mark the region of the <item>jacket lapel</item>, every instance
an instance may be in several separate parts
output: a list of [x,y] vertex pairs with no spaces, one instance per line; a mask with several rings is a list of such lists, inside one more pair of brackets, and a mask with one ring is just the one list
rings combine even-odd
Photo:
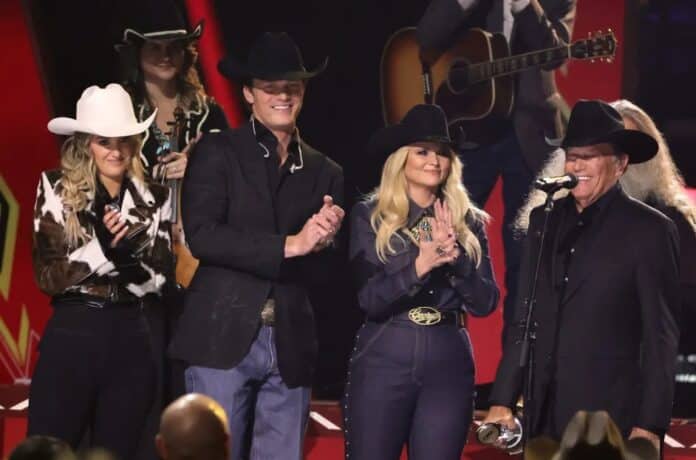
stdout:
[[[248,188],[255,192],[255,197],[250,196],[243,198],[255,203],[259,213],[264,213],[269,222],[275,222],[275,219],[267,171],[265,162],[271,160],[264,157],[267,153],[257,142],[248,125],[245,129],[243,146],[238,150],[239,166],[243,177],[247,184]],[[272,155],[277,154],[271,150],[267,155]]]

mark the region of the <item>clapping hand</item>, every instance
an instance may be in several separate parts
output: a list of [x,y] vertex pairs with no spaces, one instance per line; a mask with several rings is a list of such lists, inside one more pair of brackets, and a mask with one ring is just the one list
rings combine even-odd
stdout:
[[341,207],[333,203],[332,197],[326,195],[321,209],[307,220],[301,231],[297,235],[289,236],[286,241],[285,253],[286,257],[292,257],[305,255],[311,252],[322,250],[332,243],[336,234],[340,229],[345,213]]
[[448,263],[454,263],[459,256],[460,252],[454,228],[452,224],[452,219],[451,212],[446,203],[442,203],[439,199],[434,203],[435,217],[430,219],[432,240],[428,241],[423,237],[419,242],[419,254],[416,259],[415,263],[417,276],[421,278],[434,269]]

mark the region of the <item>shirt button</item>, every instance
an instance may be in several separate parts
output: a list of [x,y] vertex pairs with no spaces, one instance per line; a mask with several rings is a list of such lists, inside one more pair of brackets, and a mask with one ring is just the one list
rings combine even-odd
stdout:
[[428,293],[430,295],[434,295],[434,290],[429,290]]
[[575,252],[575,248],[571,248],[570,251],[571,255],[572,254]]
[[567,284],[568,280],[568,276],[565,276],[564,278],[564,282],[566,282]]

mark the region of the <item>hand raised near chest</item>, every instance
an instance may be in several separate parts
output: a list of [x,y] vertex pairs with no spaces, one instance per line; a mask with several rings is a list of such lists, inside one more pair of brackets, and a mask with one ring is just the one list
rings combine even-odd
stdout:
[[324,203],[319,211],[308,219],[299,233],[286,238],[285,249],[285,258],[307,255],[306,254],[323,249],[330,245],[334,237],[339,230],[345,215],[343,209],[333,203],[333,199],[328,195],[324,197]]
[[448,207],[444,204],[437,200],[434,205],[435,217],[430,219],[431,229],[431,239],[421,238],[418,243],[419,253],[415,261],[415,267],[418,277],[421,278],[434,269],[448,263],[454,263],[459,256],[460,252],[452,222],[451,213]]

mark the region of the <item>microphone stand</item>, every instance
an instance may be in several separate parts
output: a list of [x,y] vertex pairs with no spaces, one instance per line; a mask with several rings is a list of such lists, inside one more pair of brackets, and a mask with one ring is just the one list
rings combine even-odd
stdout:
[[528,441],[528,437],[531,432],[534,399],[533,392],[535,358],[536,322],[533,320],[538,280],[540,270],[545,239],[548,228],[549,218],[554,206],[553,196],[561,187],[555,187],[548,190],[544,190],[547,194],[544,209],[544,221],[540,237],[539,250],[537,255],[535,268],[533,278],[528,288],[529,295],[527,297],[527,311],[520,355],[519,365],[522,369],[526,368],[525,382],[523,387],[524,421],[523,428],[525,443]]

